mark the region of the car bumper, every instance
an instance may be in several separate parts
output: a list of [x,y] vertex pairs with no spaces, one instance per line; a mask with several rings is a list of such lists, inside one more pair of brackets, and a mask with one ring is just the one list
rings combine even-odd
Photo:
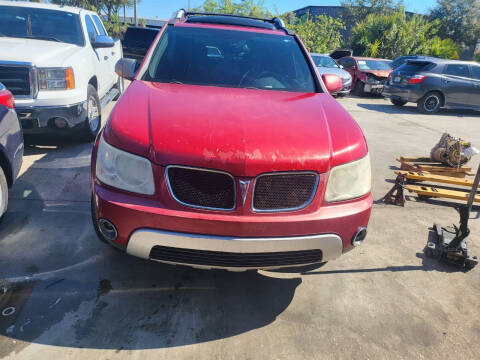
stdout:
[[364,92],[369,93],[382,93],[384,90],[384,85],[382,84],[369,84],[367,82],[364,86]]
[[343,253],[342,239],[337,234],[328,234],[308,236],[268,238],[243,238],[168,232],[150,229],[138,229],[130,237],[126,252],[134,256],[166,263],[177,264],[206,269],[224,269],[236,271],[243,271],[253,269],[274,269],[289,266],[299,266],[336,259]]
[[404,101],[415,102],[422,98],[423,94],[416,89],[408,87],[402,87],[394,86],[386,84],[382,95],[388,98]]
[[[15,108],[22,125],[24,134],[50,133],[53,132],[65,132],[82,124],[86,118],[86,102],[82,102],[64,106],[44,106],[34,107],[36,106],[24,107],[18,106]],[[64,119],[65,126],[61,127],[56,126],[55,121],[56,118]]]
[[[124,250],[128,253],[142,258],[203,268],[219,268],[233,270],[239,270],[251,268],[279,268],[289,266],[298,266],[314,262],[321,262],[335,259],[343,253],[353,248],[352,240],[359,228],[367,227],[372,205],[372,194],[353,201],[323,206],[311,213],[300,212],[267,214],[229,214],[210,211],[197,211],[187,208],[183,211],[169,209],[164,207],[157,201],[119,192],[94,181],[93,185],[94,219],[106,219],[116,227],[117,237],[111,244]],[[172,249],[186,249],[191,252],[224,252],[226,257],[245,253],[265,256],[269,253],[280,252],[321,250],[321,257],[306,263],[267,264],[267,265],[242,266],[238,263],[234,266],[223,263],[211,263],[180,261],[177,255],[174,262],[150,255],[156,246],[172,251]],[[220,254],[210,254],[215,257]]]

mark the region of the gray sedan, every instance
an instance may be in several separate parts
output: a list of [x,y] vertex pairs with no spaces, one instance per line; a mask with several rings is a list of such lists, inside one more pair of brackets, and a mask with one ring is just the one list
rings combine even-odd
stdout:
[[342,79],[343,87],[340,91],[335,94],[345,95],[350,93],[352,81],[352,77],[347,71],[343,70],[342,66],[338,64],[335,60],[328,55],[324,54],[311,53],[311,56],[320,74],[320,75],[327,74],[331,74],[338,75]]
[[21,127],[14,108],[14,102],[12,94],[0,82],[0,219],[6,211],[8,203],[8,188],[12,186],[20,170],[22,162],[24,146]]

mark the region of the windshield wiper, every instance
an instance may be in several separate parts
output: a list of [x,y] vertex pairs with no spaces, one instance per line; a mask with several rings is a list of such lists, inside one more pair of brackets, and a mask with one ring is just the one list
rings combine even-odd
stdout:
[[169,81],[170,84],[181,84],[183,85],[184,83],[180,81],[174,79],[174,80]]

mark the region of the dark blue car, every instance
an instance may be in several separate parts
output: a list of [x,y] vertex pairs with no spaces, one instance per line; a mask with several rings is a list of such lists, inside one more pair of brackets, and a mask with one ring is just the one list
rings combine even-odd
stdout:
[[0,219],[6,211],[8,203],[8,190],[13,184],[20,170],[22,162],[24,148],[23,137],[21,126],[14,109],[14,102],[12,94],[0,82]]

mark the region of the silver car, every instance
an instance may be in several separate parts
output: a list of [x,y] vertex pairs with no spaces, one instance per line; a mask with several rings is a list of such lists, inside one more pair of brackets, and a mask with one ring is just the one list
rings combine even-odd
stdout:
[[320,75],[327,74],[333,74],[337,75],[342,79],[343,87],[340,91],[335,94],[345,95],[350,93],[352,82],[352,77],[347,71],[343,70],[343,67],[336,62],[333,58],[326,54],[311,53],[311,56],[320,74]]

